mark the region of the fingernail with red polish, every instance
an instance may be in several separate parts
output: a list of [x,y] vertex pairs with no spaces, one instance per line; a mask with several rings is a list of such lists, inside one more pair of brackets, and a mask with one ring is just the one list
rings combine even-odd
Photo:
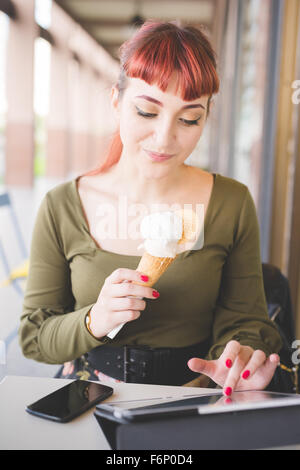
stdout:
[[149,277],[145,275],[141,275],[141,280],[145,282],[147,282],[149,279]]
[[229,358],[228,360],[227,358],[226,363],[227,368],[231,368],[232,366],[232,362]]
[[250,371],[249,370],[245,370],[243,374],[242,373],[242,377],[243,379],[247,379],[249,377],[250,373]]
[[152,293],[153,296],[157,298],[161,295],[156,291],[154,290]]
[[226,397],[227,396],[230,396],[232,392],[232,388],[231,387],[227,387],[224,392],[225,392]]

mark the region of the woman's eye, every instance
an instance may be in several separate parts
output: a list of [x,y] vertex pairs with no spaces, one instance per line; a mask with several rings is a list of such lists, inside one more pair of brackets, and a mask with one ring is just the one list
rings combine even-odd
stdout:
[[[202,118],[200,117],[196,120],[192,120],[180,119],[180,121],[184,123],[184,124],[189,126],[194,125],[199,125],[199,120]],[[152,118],[156,116],[158,115],[156,114],[150,113],[146,113],[142,111],[138,108],[136,106],[137,114],[146,118]]]
[[136,107],[137,111],[137,114],[142,116],[145,117],[154,117],[157,115],[155,114],[147,113],[143,112],[137,108]]
[[183,119],[182,120],[185,124],[190,125],[199,125],[199,121],[201,118],[196,119],[198,120],[193,120],[191,121]]

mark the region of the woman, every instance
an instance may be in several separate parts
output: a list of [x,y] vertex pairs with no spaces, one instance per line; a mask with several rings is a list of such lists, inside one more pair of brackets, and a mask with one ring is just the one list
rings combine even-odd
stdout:
[[[233,390],[267,388],[278,365],[281,340],[275,325],[269,320],[263,286],[259,242],[259,230],[254,203],[247,187],[237,181],[184,164],[200,138],[209,114],[212,96],[220,90],[214,51],[205,35],[193,27],[181,27],[172,22],[168,23],[148,21],[121,48],[121,68],[118,84],[111,89],[111,103],[118,125],[118,130],[107,156],[100,168],[56,187],[47,193],[41,204],[33,233],[29,273],[20,328],[20,342],[25,356],[48,363],[65,363],[61,376],[103,379],[103,374],[119,381],[176,385],[208,385],[208,379],[223,388],[224,394],[230,395]],[[154,204],[204,204],[204,244],[202,249],[182,252],[153,288],[132,283],[147,278],[136,270],[141,254],[138,248],[142,240],[140,233],[135,237],[115,236],[120,231],[105,233],[102,222],[103,208],[110,208],[110,213],[117,213],[121,199],[128,214],[132,206],[148,208]],[[121,324],[125,324],[113,340],[108,338],[108,333]],[[120,220],[111,219],[108,225],[119,229]],[[139,226],[141,213],[132,220]]]

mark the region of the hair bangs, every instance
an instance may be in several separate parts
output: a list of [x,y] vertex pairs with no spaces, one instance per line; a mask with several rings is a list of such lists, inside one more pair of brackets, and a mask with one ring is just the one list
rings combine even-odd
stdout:
[[[176,93],[179,91],[181,98],[186,101],[194,100],[204,95],[211,96],[219,91],[219,80],[214,65],[215,61],[213,51],[208,51],[199,44],[198,29],[191,27],[187,27],[181,30],[171,23],[170,28],[159,33],[159,28],[155,29],[157,33],[148,38],[149,31],[146,23],[142,26],[141,31],[134,36],[135,49],[132,55],[127,56],[123,62],[124,71],[128,77],[137,78],[141,79],[150,85],[156,84],[165,93],[172,75],[176,72]],[[142,33],[147,31],[147,37]]]

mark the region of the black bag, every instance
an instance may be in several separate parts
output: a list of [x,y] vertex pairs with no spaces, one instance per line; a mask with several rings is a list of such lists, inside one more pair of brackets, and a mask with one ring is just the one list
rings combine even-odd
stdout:
[[276,266],[264,262],[262,265],[264,285],[269,317],[276,325],[282,339],[283,345],[279,353],[280,359],[280,365],[277,369],[267,390],[285,393],[300,393],[298,388],[299,376],[299,369],[298,364],[293,363],[293,353],[295,353],[293,346],[295,339],[295,332],[294,319],[289,284],[288,280]]

